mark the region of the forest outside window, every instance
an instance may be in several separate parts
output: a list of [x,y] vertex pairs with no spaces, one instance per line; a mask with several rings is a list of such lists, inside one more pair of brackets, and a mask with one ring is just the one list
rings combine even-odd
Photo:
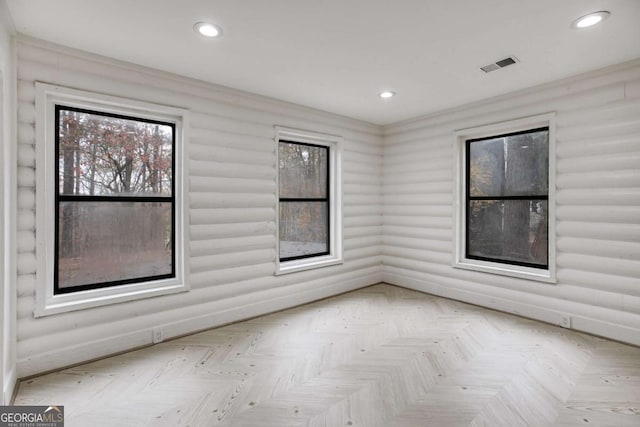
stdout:
[[340,199],[336,194],[339,187],[337,180],[338,157],[338,146],[336,141],[327,140],[326,136],[280,129],[278,143],[278,273],[291,272],[340,262],[340,224],[339,213]]
[[54,284],[54,294],[175,277],[175,261],[174,168],[175,124],[171,123],[56,105],[56,163],[58,187],[55,212],[56,217]]
[[47,256],[41,256],[38,268],[42,280],[36,291],[36,316],[45,315],[188,290],[184,274],[185,229],[186,221],[183,209],[183,136],[186,111],[178,109],[38,83],[37,162],[36,166],[38,187],[37,212],[38,243]]
[[280,240],[279,251],[280,262],[325,255],[329,254],[330,234],[329,210],[330,206],[329,171],[329,147],[280,140],[279,145],[279,229]]
[[505,133],[491,133],[475,137],[464,136],[461,141],[464,169],[462,213],[459,217],[459,242],[457,266],[552,282],[552,269],[551,232],[553,223],[551,215],[550,184],[550,127],[547,123],[543,126],[528,127]]

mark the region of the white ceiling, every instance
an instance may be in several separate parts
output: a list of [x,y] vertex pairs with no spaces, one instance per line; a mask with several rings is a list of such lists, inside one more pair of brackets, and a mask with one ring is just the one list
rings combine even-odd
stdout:
[[[130,62],[379,124],[388,124],[562,78],[640,57],[640,0],[208,0],[7,0],[17,31],[27,35]],[[611,17],[598,26],[583,30],[570,29],[570,24],[577,17],[597,10],[610,10]],[[223,38],[205,39],[195,34],[191,27],[198,21],[214,22],[223,28]],[[514,54],[520,63],[485,75],[479,67]],[[382,89],[394,89],[399,95],[389,100],[380,100],[377,95]]]

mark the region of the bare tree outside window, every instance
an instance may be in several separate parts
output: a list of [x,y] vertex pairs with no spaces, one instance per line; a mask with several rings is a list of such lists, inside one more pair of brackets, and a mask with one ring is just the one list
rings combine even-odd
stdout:
[[329,253],[329,192],[328,188],[329,172],[329,147],[280,140],[278,157],[279,161],[279,195],[280,199],[279,218],[280,260],[283,261],[327,254]]
[[56,106],[57,138],[57,218],[55,288],[58,293],[137,282],[154,278],[174,277],[173,244],[174,237],[173,160],[175,124],[61,106]]
[[549,132],[547,127],[517,133],[467,141],[467,258],[493,261],[539,268],[548,268],[548,198]]

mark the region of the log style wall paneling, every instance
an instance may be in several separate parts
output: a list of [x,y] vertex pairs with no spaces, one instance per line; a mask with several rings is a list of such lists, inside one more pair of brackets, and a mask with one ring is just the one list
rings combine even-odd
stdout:
[[[294,105],[127,64],[22,37],[17,43],[17,230],[17,371],[21,377],[152,343],[152,329],[161,327],[168,338],[284,308],[382,281],[559,324],[569,317],[573,328],[640,345],[640,60],[411,121],[381,127]],[[43,82],[190,109],[189,148],[189,292],[34,319],[35,288],[45,279],[36,275],[35,164],[35,80]],[[453,268],[454,234],[454,130],[544,113],[552,111],[557,113],[556,239],[558,284],[553,285]],[[276,209],[274,124],[344,136],[343,170],[344,264],[275,277]]]
[[[573,328],[640,345],[640,60],[430,116],[385,127],[384,174],[384,228],[384,278],[386,282],[560,324],[569,316]],[[455,233],[454,159],[455,130],[551,112],[556,112],[557,133],[556,144],[556,218],[557,284],[553,285],[452,268]]]
[[[20,377],[151,343],[153,329],[160,327],[167,338],[254,316],[380,282],[382,267],[382,131],[380,127],[330,114],[127,64],[29,39],[18,41],[17,107],[18,111],[18,239],[17,366]],[[33,318],[36,286],[42,286],[45,278],[36,276],[35,214],[35,121],[35,81],[190,109],[188,176],[190,229],[190,256],[188,265],[191,292],[112,305],[39,318]],[[344,264],[275,277],[276,151],[274,124],[343,136]]]

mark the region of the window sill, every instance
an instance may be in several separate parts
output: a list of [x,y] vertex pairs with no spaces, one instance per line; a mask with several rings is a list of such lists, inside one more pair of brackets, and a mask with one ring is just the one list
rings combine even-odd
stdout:
[[532,268],[528,267],[511,265],[477,260],[464,259],[459,261],[454,262],[453,267],[456,268],[481,272],[513,277],[552,284],[556,283],[555,273],[551,270],[545,270]]
[[103,306],[118,303],[132,301],[152,297],[188,291],[189,289],[185,283],[181,283],[175,279],[167,279],[108,288],[98,289],[55,295],[50,294],[46,296],[46,301],[37,301],[34,317],[41,317],[73,311]]
[[322,256],[278,263],[275,274],[280,275],[303,271],[318,268],[335,265],[343,264],[343,259],[330,255]]

